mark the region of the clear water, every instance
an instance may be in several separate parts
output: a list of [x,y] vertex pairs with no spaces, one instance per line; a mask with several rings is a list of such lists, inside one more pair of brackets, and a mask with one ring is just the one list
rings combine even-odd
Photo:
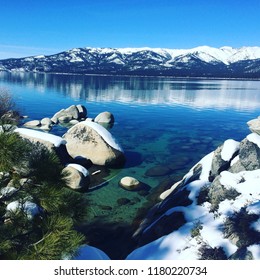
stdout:
[[[89,210],[86,224],[83,228],[89,238],[90,244],[96,245],[104,250],[114,258],[119,258],[125,254],[127,250],[125,242],[127,236],[130,236],[147,209],[156,202],[158,193],[181,178],[200,158],[213,150],[226,139],[230,138],[241,141],[249,132],[246,122],[260,115],[260,81],[232,80],[183,79],[144,77],[120,77],[98,76],[62,75],[23,73],[10,73],[0,72],[0,88],[7,88],[14,96],[20,111],[31,119],[40,119],[44,117],[50,117],[56,112],[73,104],[82,104],[86,106],[89,117],[94,117],[102,111],[109,111],[114,114],[116,122],[111,131],[124,148],[127,159],[125,167],[119,170],[109,170],[109,181],[101,187],[85,194],[89,200]],[[144,191],[134,192],[126,191],[118,186],[119,180],[125,176],[132,176],[144,183],[145,187]],[[152,177],[145,174],[147,170],[156,166],[171,166],[171,171],[163,176]],[[111,250],[111,243],[121,244],[124,249],[116,253]],[[65,128],[57,127],[51,132],[60,136],[65,132]],[[119,201],[123,198],[128,199],[123,203]]]

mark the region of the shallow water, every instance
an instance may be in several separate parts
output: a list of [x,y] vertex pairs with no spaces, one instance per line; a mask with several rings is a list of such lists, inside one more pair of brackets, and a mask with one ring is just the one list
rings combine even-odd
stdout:
[[[213,150],[226,139],[230,138],[241,141],[249,132],[246,122],[260,115],[260,81],[232,80],[180,79],[167,78],[90,76],[13,73],[0,72],[0,88],[7,88],[14,96],[20,111],[31,119],[40,119],[44,117],[50,117],[56,112],[73,104],[82,104],[86,106],[89,117],[94,117],[102,111],[109,111],[113,113],[116,121],[111,132],[117,139],[124,149],[127,160],[125,167],[119,170],[107,170],[107,182],[100,187],[85,194],[89,200],[89,210],[86,224],[82,226],[82,230],[88,234],[91,245],[97,245],[108,252],[112,242],[125,244],[125,238],[131,236],[133,230],[149,207],[157,201],[158,193],[178,180],[202,157]],[[133,176],[143,183],[143,189],[135,192],[126,191],[118,186],[119,180],[125,176]],[[147,175],[147,171],[154,167],[167,167],[165,175],[157,176]],[[128,248],[113,252],[109,252],[111,257],[120,258],[125,255]],[[62,127],[57,127],[52,130],[53,134],[61,135],[67,130]]]

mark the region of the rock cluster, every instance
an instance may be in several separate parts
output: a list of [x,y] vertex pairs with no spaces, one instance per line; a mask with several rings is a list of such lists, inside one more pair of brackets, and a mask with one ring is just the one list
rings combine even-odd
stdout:
[[[23,124],[26,127],[39,130],[50,131],[54,125],[60,124],[61,125],[71,126],[76,124],[87,119],[88,119],[88,113],[86,107],[83,105],[80,104],[76,105],[72,105],[55,113],[52,117],[45,117],[40,120],[34,120],[28,121]],[[90,119],[97,123],[98,123],[107,128],[111,128],[114,123],[114,116],[111,112],[102,112],[98,114],[94,119]],[[10,117],[11,112],[8,116]]]
[[[73,105],[56,113],[50,118],[44,118],[41,120],[33,120],[25,123],[24,126],[28,128],[16,128],[15,131],[21,136],[29,141],[42,145],[51,151],[55,151],[61,161],[65,166],[63,173],[67,175],[66,179],[69,187],[76,190],[87,190],[91,182],[91,175],[87,171],[93,164],[106,167],[115,166],[122,166],[125,161],[124,152],[120,145],[111,133],[105,128],[103,124],[108,124],[110,125],[114,123],[114,118],[113,114],[106,112],[101,113],[93,119],[87,118],[87,109],[82,105]],[[63,137],[56,136],[39,130],[49,131],[55,124],[70,123],[70,127]]]
[[[260,259],[260,154],[260,117],[247,123],[252,133],[239,142],[231,139],[226,140],[222,145],[199,161],[182,179],[160,195],[161,201],[150,210],[134,235],[140,247],[129,255],[127,259],[156,259],[158,255],[167,259],[221,259]],[[160,244],[164,243],[169,245],[163,253]]]

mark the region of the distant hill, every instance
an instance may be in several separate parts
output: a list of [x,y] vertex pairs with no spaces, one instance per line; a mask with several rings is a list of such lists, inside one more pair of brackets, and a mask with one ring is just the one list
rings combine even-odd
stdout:
[[231,78],[260,78],[260,47],[250,47],[234,48],[230,47],[214,48],[206,46],[201,46],[193,49],[171,49],[149,48],[76,48],[53,55],[44,56],[44,55],[21,58],[13,58],[0,60],[0,70],[7,71],[25,71],[57,73],[103,74],[128,75],[146,75],[186,77],[208,77]]

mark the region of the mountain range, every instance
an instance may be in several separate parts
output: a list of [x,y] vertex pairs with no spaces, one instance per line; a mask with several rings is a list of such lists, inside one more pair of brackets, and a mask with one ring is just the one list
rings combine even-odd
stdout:
[[226,47],[216,48],[205,46],[201,46],[190,49],[173,49],[151,48],[75,48],[70,50],[47,56],[43,55],[33,56],[22,58],[13,58],[0,60],[0,71],[15,71],[61,73],[96,74],[121,75],[147,75],[185,77],[208,77],[231,78],[260,78],[260,47],[246,47],[238,48]]

